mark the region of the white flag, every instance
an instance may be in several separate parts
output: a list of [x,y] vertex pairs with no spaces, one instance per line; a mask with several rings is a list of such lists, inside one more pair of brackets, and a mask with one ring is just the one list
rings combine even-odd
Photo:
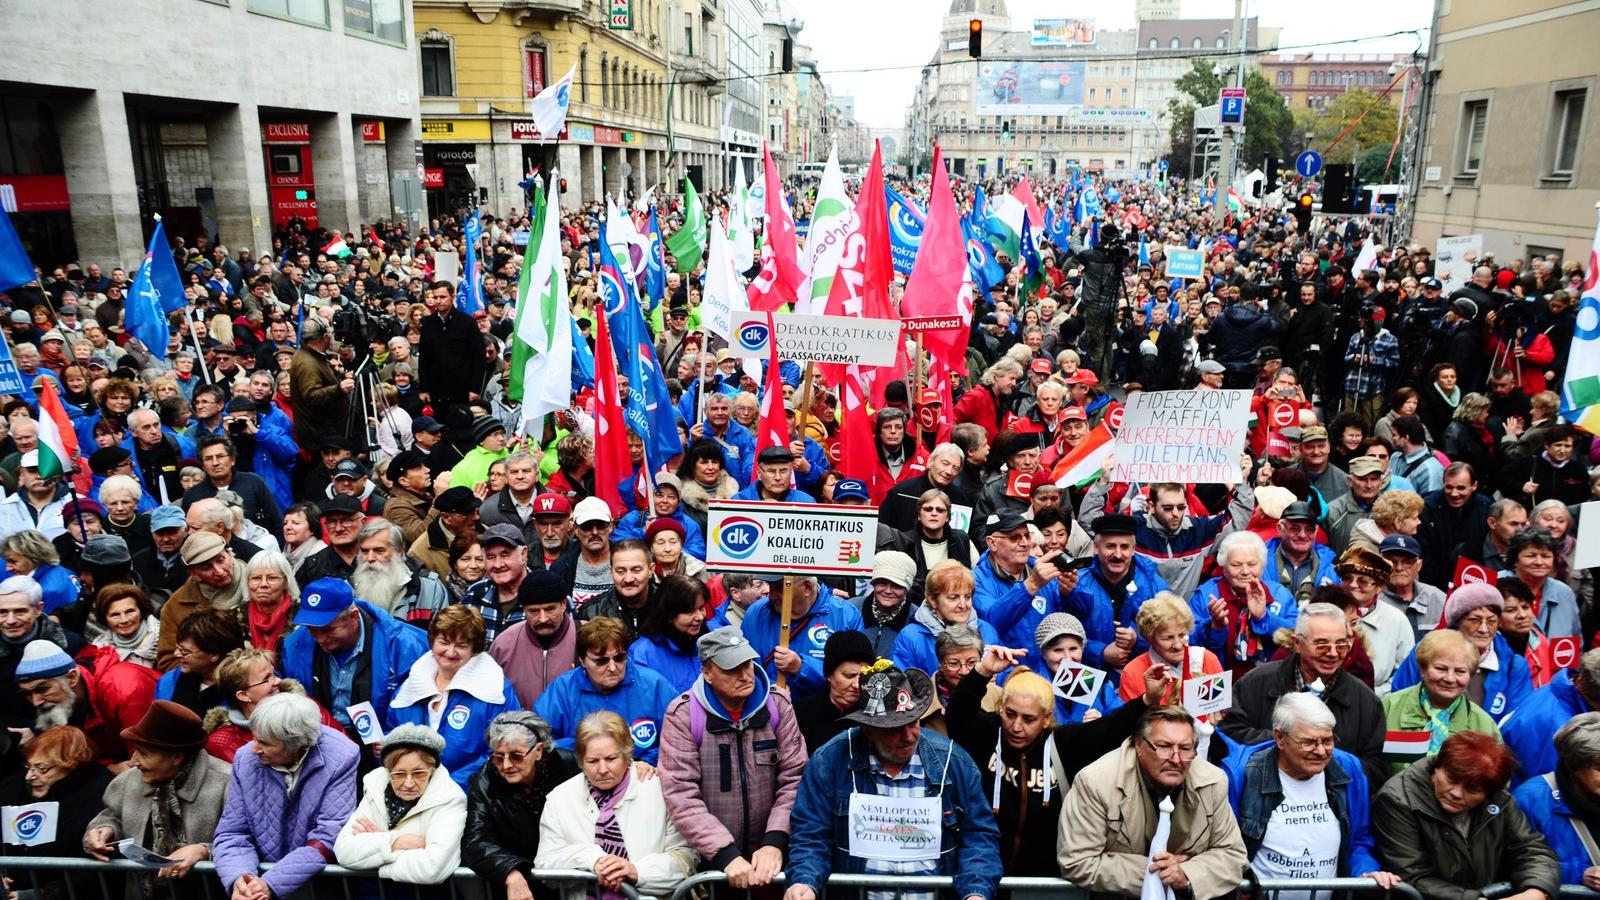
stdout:
[[728,240],[719,217],[713,216],[710,223],[710,240],[701,313],[703,326],[711,332],[731,342],[733,338],[732,322],[735,314],[748,309],[745,289],[736,270]]
[[830,152],[818,189],[805,244],[805,258],[802,265],[808,279],[799,292],[795,313],[820,314],[825,306],[844,251],[845,238],[855,230],[856,218],[854,204],[846,191],[835,147]]
[[753,266],[755,249],[752,228],[748,212],[749,195],[742,162],[735,160],[734,167],[736,172],[735,187],[729,199],[727,235],[735,267],[738,272],[746,272]]
[[531,269],[523,280],[527,290],[519,294],[515,328],[515,340],[528,346],[532,353],[525,361],[523,379],[523,428],[531,431],[542,426],[542,416],[569,407],[571,399],[572,330],[566,278],[560,247],[560,230],[559,177],[552,173],[544,207],[536,213],[542,220],[538,245],[528,247],[525,256]]
[[1561,411],[1567,421],[1592,433],[1600,428],[1600,227],[1597,228],[1589,260],[1589,266],[1578,302],[1575,331],[1571,343],[1562,386]]
[[548,86],[532,99],[530,106],[532,117],[539,132],[548,141],[554,141],[564,128],[570,103],[570,89],[575,73],[575,65],[562,79]]
[[52,843],[56,839],[59,816],[59,803],[54,801],[33,802],[25,805],[0,807],[0,814],[3,818],[3,825],[0,829],[0,836],[6,844],[25,846],[38,846]]
[[[1158,823],[1150,845],[1150,859],[1152,863],[1156,854],[1166,852],[1170,840],[1171,826],[1171,816],[1175,808],[1170,795],[1162,798],[1158,808]],[[1160,880],[1159,874],[1147,870],[1142,883],[1141,900],[1174,900],[1174,891]]]

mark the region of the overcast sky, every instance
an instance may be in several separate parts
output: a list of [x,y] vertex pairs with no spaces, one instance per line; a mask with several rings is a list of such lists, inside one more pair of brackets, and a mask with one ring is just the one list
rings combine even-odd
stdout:
[[[923,65],[935,53],[942,18],[950,3],[944,0],[782,0],[786,9],[806,22],[800,40],[811,46],[830,91],[854,95],[857,117],[871,127],[900,127]],[[1337,3],[1307,3],[1296,0],[1245,0],[1246,15],[1258,15],[1264,25],[1281,27],[1280,47],[1297,47],[1321,41],[1341,41],[1412,29],[1426,30],[1431,20],[1432,0],[1343,0]],[[1134,24],[1132,0],[1118,0],[1108,5],[1081,0],[1007,0],[1013,28],[1029,28],[1033,18],[1068,17],[1092,18],[1100,28],[1131,28]],[[1417,41],[1407,35],[1378,41],[1323,47],[1330,52],[1412,52]],[[1182,14],[1189,18],[1232,18],[1233,0],[1182,0]],[[897,70],[847,74],[838,70],[903,66]],[[1115,18],[1107,14],[1107,8],[1119,10]]]

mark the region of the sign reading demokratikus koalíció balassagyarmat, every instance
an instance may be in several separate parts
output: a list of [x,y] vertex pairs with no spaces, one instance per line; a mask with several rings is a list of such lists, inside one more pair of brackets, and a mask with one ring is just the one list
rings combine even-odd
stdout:
[[872,366],[894,365],[901,335],[900,320],[793,314],[772,314],[772,327],[768,326],[768,314],[760,312],[735,312],[732,317],[733,338],[729,350],[737,357],[766,360],[770,352],[769,342],[775,329],[780,358],[797,362],[810,362]]
[[707,512],[707,566],[713,570],[760,572],[805,575],[868,575],[872,571],[877,522],[876,507],[827,504],[802,504],[731,500],[710,502]]
[[1115,464],[1112,474],[1113,481],[1147,484],[1158,482],[1235,484],[1240,478],[1240,457],[1247,434],[1252,392],[1243,390],[1185,390],[1181,391],[1141,392],[1129,395],[1113,449]]

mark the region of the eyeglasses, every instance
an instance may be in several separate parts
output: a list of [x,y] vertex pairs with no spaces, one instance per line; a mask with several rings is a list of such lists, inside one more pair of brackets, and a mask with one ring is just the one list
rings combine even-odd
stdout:
[[576,523],[574,527],[580,531],[593,531],[602,530],[610,525],[610,522],[598,521],[590,521],[582,523]]
[[597,668],[603,668],[608,665],[613,663],[619,665],[625,664],[628,658],[628,654],[624,651],[610,656],[594,656],[586,657],[586,661],[591,665]]
[[272,682],[277,679],[276,673],[270,671],[267,675],[260,680],[246,685],[245,690],[249,690]]
[[489,760],[491,764],[497,767],[503,766],[508,763],[519,766],[532,754],[530,750],[521,752],[507,753],[494,752],[489,755]]
[[1162,511],[1169,512],[1179,512],[1187,510],[1188,508],[1187,504],[1158,504],[1157,508]]
[[1306,752],[1310,752],[1319,749],[1331,749],[1335,747],[1336,741],[1334,737],[1330,736],[1326,738],[1311,739],[1291,738],[1290,741],[1296,748]]
[[1314,653],[1326,653],[1331,649],[1342,653],[1350,650],[1353,645],[1351,639],[1341,639],[1333,641],[1318,641],[1308,642],[1308,645]]
[[38,764],[27,764],[25,767],[26,771],[35,775],[42,777],[47,775],[58,767],[54,765]]
[[1476,615],[1463,618],[1460,622],[1461,625],[1473,628],[1485,628],[1493,625],[1497,625],[1499,620],[1498,616],[1490,615]]
[[1145,738],[1140,738],[1159,758],[1168,759],[1174,759],[1181,762],[1190,762],[1198,755],[1194,746],[1187,745],[1156,744]]

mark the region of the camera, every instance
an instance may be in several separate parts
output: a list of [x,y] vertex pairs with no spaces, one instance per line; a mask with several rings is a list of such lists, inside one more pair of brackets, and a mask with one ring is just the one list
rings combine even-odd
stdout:
[[248,430],[248,423],[240,418],[229,418],[227,425],[227,429],[230,435],[234,437],[240,437],[246,435]]

